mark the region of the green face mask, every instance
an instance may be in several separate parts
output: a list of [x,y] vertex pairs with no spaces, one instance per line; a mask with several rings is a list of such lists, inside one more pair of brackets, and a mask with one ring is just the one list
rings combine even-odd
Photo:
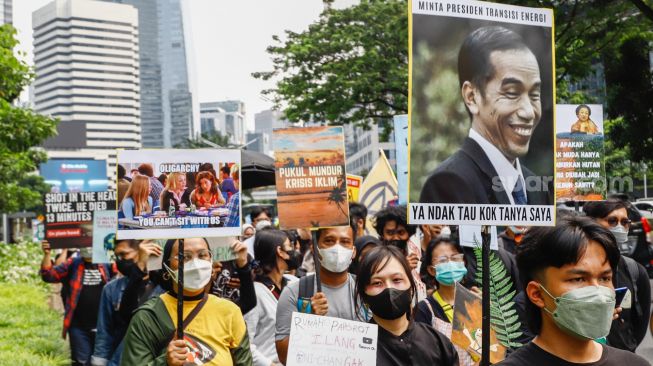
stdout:
[[604,286],[588,286],[572,290],[563,294],[559,297],[554,297],[540,284],[540,288],[550,297],[556,302],[556,308],[553,312],[545,307],[544,310],[551,314],[554,321],[561,329],[576,337],[593,340],[599,338],[607,336],[610,330],[614,310],[616,301],[614,290]]

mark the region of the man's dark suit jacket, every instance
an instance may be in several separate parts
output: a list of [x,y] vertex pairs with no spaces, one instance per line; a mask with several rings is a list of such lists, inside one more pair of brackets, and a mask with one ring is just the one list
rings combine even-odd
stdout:
[[[421,191],[420,203],[450,203],[473,204],[511,204],[508,196],[497,176],[498,175],[488,157],[477,142],[468,137],[464,140],[460,149],[441,164],[427,180]],[[542,177],[538,177],[523,165],[521,167],[527,189],[527,200],[529,205],[553,205],[552,193],[552,183],[544,184]],[[493,177],[497,177],[495,189],[493,189]],[[529,187],[538,186],[538,190]],[[538,185],[534,184],[536,178]]]

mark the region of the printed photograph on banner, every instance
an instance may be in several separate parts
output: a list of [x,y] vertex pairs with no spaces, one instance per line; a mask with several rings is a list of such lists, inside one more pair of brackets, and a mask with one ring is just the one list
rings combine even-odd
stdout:
[[51,186],[50,193],[83,192],[96,192],[108,190],[107,165],[105,160],[75,159],[50,159],[46,162],[42,163],[39,167],[39,175],[43,177],[45,183]]
[[81,247],[91,247],[93,243],[94,214],[99,211],[113,210],[114,216],[116,207],[116,191],[105,191],[103,192],[79,192],[57,193],[46,193],[44,201],[45,211],[45,238],[50,244],[53,249]]
[[584,104],[568,105],[557,104],[556,109],[557,122],[556,129],[556,201],[585,201],[604,200],[606,191],[606,179],[604,155],[603,105],[588,105]]
[[93,216],[93,238],[92,263],[109,263],[113,261],[114,249],[116,241],[116,235],[117,219],[115,210],[109,211],[96,211]]
[[131,172],[131,182],[118,175],[118,233],[118,239],[145,239],[240,236],[241,211],[240,176],[231,172],[240,171],[241,154],[239,150],[213,149],[181,150],[150,149],[146,150],[118,150],[118,172]]
[[360,176],[351,174],[347,174],[347,192],[348,202],[358,202],[360,195],[360,188],[364,177]]
[[396,154],[396,167],[398,186],[398,205],[406,205],[408,201],[408,115],[398,115],[393,117],[394,123],[394,130]]
[[[456,292],[454,306],[454,313],[451,337],[452,343],[458,347],[459,352],[463,351],[467,353],[464,357],[471,358],[475,363],[481,359],[482,349],[482,304],[481,297],[473,293],[469,290],[459,284],[456,284]],[[490,340],[490,362],[493,364],[500,362],[505,358],[506,348],[498,341],[495,330],[491,329]]]
[[[443,1],[412,1],[409,60],[411,67],[409,147],[409,201],[411,205],[422,204],[417,210],[409,210],[411,223],[554,225],[554,88],[553,13],[551,9],[531,8],[469,0],[447,0]],[[460,210],[462,204],[473,205],[468,209]],[[499,213],[498,206],[506,207]]]
[[338,365],[370,366],[376,365],[376,358],[378,338],[378,325],[325,316],[293,312],[292,317],[286,366]]
[[275,158],[275,168],[278,209],[280,228],[285,229],[308,227],[327,227],[349,225],[349,217],[345,160],[345,151],[343,130],[341,126],[320,126],[313,127],[277,129],[273,131],[272,142]]

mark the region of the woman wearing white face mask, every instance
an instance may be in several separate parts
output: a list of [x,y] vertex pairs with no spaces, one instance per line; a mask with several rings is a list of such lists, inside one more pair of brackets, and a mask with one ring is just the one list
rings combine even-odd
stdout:
[[[650,311],[650,288],[649,279],[645,268],[632,258],[621,256],[614,279],[614,288],[627,287],[629,292],[621,303],[622,311],[619,319],[613,321],[607,340],[608,344],[614,347],[634,352],[638,346],[643,340],[646,334]],[[614,236],[618,247],[620,247],[628,241],[628,234],[631,224],[629,217],[626,203],[620,200],[610,199],[612,200],[588,202],[582,207],[584,212],[602,226],[610,231]]]
[[[177,322],[177,297],[179,293],[176,282],[179,265],[178,260],[178,240],[169,240],[164,248],[163,265],[163,279],[167,281],[168,292],[147,302],[137,310],[131,321],[124,343],[125,347],[120,365],[137,365],[154,364],[182,366],[186,363],[208,365],[251,365],[252,361],[246,327],[238,306],[229,301],[207,294],[207,286],[210,282],[212,273],[212,255],[206,240],[201,238],[193,238],[184,240],[184,287],[182,293],[184,300],[184,340],[174,339]],[[242,252],[246,260],[246,247],[238,242],[234,248],[238,255],[237,261],[243,261]],[[238,267],[245,266],[239,262]]]

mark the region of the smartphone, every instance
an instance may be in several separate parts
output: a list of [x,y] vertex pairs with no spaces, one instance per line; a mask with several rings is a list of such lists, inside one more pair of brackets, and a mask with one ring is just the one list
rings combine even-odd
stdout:
[[616,299],[615,307],[619,307],[625,296],[628,290],[628,288],[626,287],[623,287],[615,289]]

